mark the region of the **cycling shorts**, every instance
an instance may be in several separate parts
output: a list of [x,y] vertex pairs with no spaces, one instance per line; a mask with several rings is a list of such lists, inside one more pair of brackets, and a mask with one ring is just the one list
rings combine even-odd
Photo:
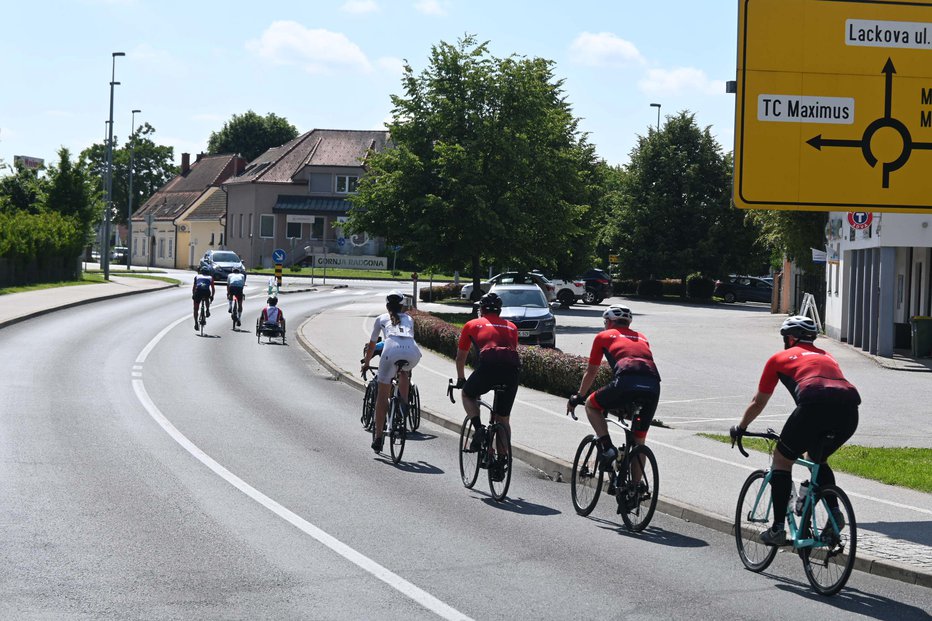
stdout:
[[463,394],[473,399],[477,399],[497,385],[506,385],[505,390],[495,394],[494,408],[497,416],[506,417],[510,415],[517,393],[520,371],[520,365],[516,362],[517,356],[495,354],[490,356],[480,356],[480,365],[468,378],[462,389]]
[[235,296],[238,301],[242,301],[244,296],[244,291],[243,287],[232,287],[227,287],[227,298],[230,299]]
[[590,395],[589,402],[597,409],[603,412],[607,410],[624,409],[631,405],[640,404],[640,409],[632,421],[631,427],[636,438],[645,438],[656,411],[660,393],[660,382],[658,378],[649,374],[616,373],[608,384]]
[[811,459],[821,464],[854,434],[859,422],[858,406],[854,403],[812,402],[798,405],[787,420],[781,432],[777,448],[782,455],[788,459],[795,460],[804,453],[809,452]]
[[192,297],[196,303],[202,300],[211,300],[211,293],[209,289],[195,289]]
[[395,375],[397,361],[405,360],[407,363],[402,370],[409,371],[417,365],[422,355],[413,338],[390,338],[385,341],[380,358],[377,376],[377,382],[384,384],[389,384]]

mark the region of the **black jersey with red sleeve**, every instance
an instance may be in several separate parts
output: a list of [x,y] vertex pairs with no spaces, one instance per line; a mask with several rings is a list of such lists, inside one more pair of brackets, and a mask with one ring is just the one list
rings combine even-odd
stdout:
[[805,403],[831,402],[860,403],[860,397],[856,388],[845,379],[835,359],[825,351],[809,343],[798,343],[797,345],[774,354],[767,362],[760,380],[758,391],[767,394],[772,394],[778,381],[782,382],[792,395],[797,405]]
[[643,334],[626,328],[611,328],[601,332],[594,338],[588,362],[592,365],[599,365],[603,356],[616,373],[641,373],[651,375],[659,379],[659,373],[654,362],[649,343]]

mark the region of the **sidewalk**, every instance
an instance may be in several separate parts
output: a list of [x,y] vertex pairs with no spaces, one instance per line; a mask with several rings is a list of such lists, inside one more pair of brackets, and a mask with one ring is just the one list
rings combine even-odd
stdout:
[[[658,511],[731,534],[736,496],[750,471],[769,465],[766,455],[752,452],[748,460],[728,445],[703,438],[690,431],[652,427],[648,442],[658,458],[661,491]],[[859,534],[856,569],[932,588],[932,495],[895,487],[841,473],[837,475],[838,482],[852,499],[858,520]],[[586,420],[575,421],[564,415],[566,399],[521,387],[512,414],[513,449],[516,458],[540,470],[556,481],[569,482],[573,456],[581,438],[592,431]],[[359,377],[359,353],[370,332],[372,319],[385,310],[379,302],[361,301],[326,310],[308,319],[297,331],[298,340],[338,378],[362,390],[364,385]],[[420,393],[424,418],[458,434],[464,415],[460,402],[452,405],[446,397],[447,379],[456,377],[454,361],[424,348],[423,357],[414,374]],[[605,500],[596,511],[609,512],[610,503]],[[429,310],[428,305],[419,305],[420,310]],[[567,506],[571,503],[567,487]],[[796,468],[797,478],[803,474]]]
[[111,274],[109,281],[103,283],[51,288],[25,292],[0,295],[0,328],[54,311],[97,301],[142,293],[149,291],[167,289],[177,286],[162,281],[153,279],[122,276]]

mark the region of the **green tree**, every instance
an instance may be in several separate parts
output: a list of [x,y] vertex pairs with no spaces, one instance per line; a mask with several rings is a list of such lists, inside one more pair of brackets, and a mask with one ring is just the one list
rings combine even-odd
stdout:
[[35,214],[41,210],[40,200],[46,190],[48,183],[46,178],[39,175],[39,170],[20,168],[16,169],[15,174],[0,177],[0,210],[7,211],[22,211]]
[[730,154],[725,156],[708,129],[699,129],[691,113],[683,112],[669,118],[661,131],[650,130],[647,136],[640,136],[624,175],[620,192],[613,204],[614,214],[606,234],[619,256],[622,275],[634,278],[685,277],[688,273],[699,272],[713,276],[735,271],[755,271],[764,269],[768,263],[768,250],[758,242],[759,229],[745,218],[745,213],[733,207],[730,194],[733,165]]
[[[153,141],[155,130],[150,124],[146,123],[139,126],[122,147],[114,149],[112,156],[113,160],[113,221],[120,224],[126,224],[128,208],[130,149],[132,144],[133,158],[133,208],[134,212],[165,183],[178,173],[178,169],[174,164],[174,149],[170,146],[158,145]],[[105,191],[104,184],[106,169],[106,143],[97,143],[82,151],[77,164],[95,183],[102,195]],[[115,136],[114,143],[119,142]]]
[[812,263],[811,248],[821,249],[825,248],[825,227],[827,220],[827,213],[823,212],[780,210],[755,210],[749,212],[748,216],[760,229],[760,239],[774,250],[772,262],[777,268],[785,257],[794,262],[806,272],[811,272],[816,266]]
[[406,255],[424,268],[469,269],[477,284],[483,264],[552,268],[569,264],[588,242],[587,259],[594,239],[588,230],[590,215],[601,189],[600,169],[593,148],[580,133],[562,89],[562,81],[554,79],[553,62],[538,58],[495,58],[470,35],[452,45],[442,42],[432,48],[429,67],[418,75],[406,64],[402,83],[404,95],[392,95],[393,118],[389,126],[393,146],[366,159],[367,171],[353,200],[348,229],[384,236],[389,244],[404,244]]
[[83,232],[85,238],[89,235],[93,224],[100,218],[102,205],[99,194],[95,187],[95,182],[84,169],[72,163],[69,150],[63,147],[58,151],[59,163],[50,169],[48,188],[41,202],[45,211],[52,211],[73,219],[78,230]]
[[280,146],[299,136],[297,129],[284,118],[269,112],[264,118],[251,110],[241,115],[234,114],[220,131],[211,133],[208,144],[208,154],[239,154],[249,162],[271,148]]

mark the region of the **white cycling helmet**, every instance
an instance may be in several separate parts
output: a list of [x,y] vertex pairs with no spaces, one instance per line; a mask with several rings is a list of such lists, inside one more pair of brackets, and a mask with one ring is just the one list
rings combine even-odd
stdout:
[[396,302],[394,303],[399,303],[404,306],[406,301],[406,297],[404,293],[398,290],[393,290],[387,294],[386,299],[386,303]]
[[611,306],[603,312],[603,318],[613,321],[623,321],[629,323],[633,320],[633,312],[626,306],[616,304]]
[[788,317],[781,325],[780,332],[781,336],[792,336],[804,341],[813,341],[818,335],[818,328],[814,320],[805,316],[797,315]]

